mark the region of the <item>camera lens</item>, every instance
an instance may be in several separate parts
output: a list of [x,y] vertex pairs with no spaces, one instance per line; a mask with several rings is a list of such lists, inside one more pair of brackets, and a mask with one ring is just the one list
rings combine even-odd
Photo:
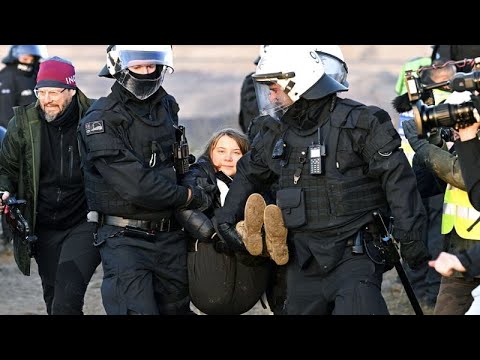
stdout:
[[440,127],[449,127],[458,128],[476,122],[474,114],[475,107],[471,101],[460,104],[442,104],[435,106],[427,106],[421,100],[416,103],[416,107],[413,108],[414,112],[415,122],[420,136],[425,136],[425,134],[433,128]]

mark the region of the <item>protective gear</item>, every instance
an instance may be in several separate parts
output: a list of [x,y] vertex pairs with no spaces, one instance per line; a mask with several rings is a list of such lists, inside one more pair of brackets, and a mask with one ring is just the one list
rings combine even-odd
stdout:
[[267,47],[268,49],[269,45],[260,45],[259,54],[259,56],[255,59],[254,64],[257,65],[263,55],[267,52]]
[[407,263],[410,268],[414,270],[427,261],[431,258],[425,245],[423,241],[419,240],[414,240],[412,241],[404,242],[400,241],[400,252],[403,260]]
[[204,213],[197,210],[185,210],[177,212],[176,217],[177,221],[183,226],[184,230],[188,233],[195,239],[203,242],[207,242],[212,241],[212,237],[215,232],[215,230],[211,221]]
[[[303,166],[300,161],[309,145],[318,142],[318,127],[316,126],[308,130],[287,130],[284,136],[286,140],[287,154],[278,182],[280,189],[276,191],[277,205],[282,209],[286,226],[290,229],[299,228],[303,231],[309,230],[318,231],[327,228],[341,228],[345,232],[353,232],[361,226],[364,220],[358,217],[358,213],[379,208],[386,206],[386,200],[380,183],[363,173],[359,173],[354,177],[344,176],[346,170],[363,161],[351,148],[349,137],[340,137],[341,126],[348,114],[352,125],[365,128],[372,128],[372,123],[363,123],[367,113],[373,113],[374,108],[367,109],[365,105],[349,99],[336,99],[337,103],[333,112],[329,114],[330,120],[321,127],[320,134],[328,134],[327,144],[329,149],[343,149],[337,156],[333,153],[322,157],[322,168],[324,172],[321,177],[309,173],[309,165],[305,164],[297,185],[295,186],[293,176],[299,168]],[[395,143],[391,121],[384,121],[382,125],[375,128],[376,137],[381,138],[384,143]],[[382,149],[375,145],[370,148],[364,158],[374,158],[377,151]],[[304,184],[302,191],[298,188],[298,184]]]
[[39,59],[43,59],[48,57],[48,53],[46,45],[12,45],[9,50],[9,52],[7,56],[3,58],[2,62],[5,64],[9,64],[13,63],[17,61],[21,55],[31,55],[36,57]]
[[[285,113],[287,109],[301,97],[308,99],[319,99],[331,94],[341,91],[345,91],[349,89],[324,73],[325,69],[319,56],[310,46],[270,45],[268,50],[260,60],[257,66],[256,72],[252,76],[255,82],[255,88],[260,115],[269,115],[278,120]],[[271,87],[277,84],[277,90]]]
[[[174,73],[172,45],[110,45],[107,49],[107,58],[105,67],[100,71],[99,76],[112,77],[140,100],[144,100],[156,92],[162,84],[166,73]],[[143,76],[131,72],[128,68],[132,66],[141,65],[148,65],[153,64],[157,65],[156,76],[152,78],[149,76]]]
[[470,202],[468,193],[465,191],[457,188],[450,184],[447,184],[444,199],[442,219],[441,230],[441,234],[448,234],[455,228],[456,233],[463,239],[476,240],[480,240],[480,227],[478,224],[472,228],[471,227],[480,216],[480,212],[476,210]]
[[217,220],[212,218],[216,232],[220,239],[224,241],[232,251],[237,252],[241,252],[245,253],[247,252],[244,244],[234,225],[228,223],[224,223],[218,224]]
[[314,48],[317,53],[322,61],[323,65],[325,69],[325,73],[341,84],[348,88],[349,84],[347,80],[348,68],[343,55],[341,48],[337,45],[315,45]]
[[191,190],[191,197],[189,201],[188,201],[186,205],[186,209],[190,210],[191,209],[197,209],[200,211],[204,211],[209,208],[211,207],[212,203],[210,196],[208,196],[206,190],[198,186],[193,186],[189,187]]

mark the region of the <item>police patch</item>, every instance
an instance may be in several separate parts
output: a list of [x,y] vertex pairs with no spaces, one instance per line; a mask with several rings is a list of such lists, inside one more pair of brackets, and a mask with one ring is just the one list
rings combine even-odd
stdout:
[[96,120],[98,121],[94,121],[86,123],[85,126],[86,136],[94,134],[103,133],[105,133],[103,120]]

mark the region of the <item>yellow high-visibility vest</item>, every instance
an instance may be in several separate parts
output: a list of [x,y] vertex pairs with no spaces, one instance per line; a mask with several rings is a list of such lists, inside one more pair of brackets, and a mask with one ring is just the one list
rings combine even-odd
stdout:
[[444,198],[442,221],[442,234],[447,234],[451,232],[454,227],[459,236],[465,239],[476,240],[480,240],[480,223],[475,226],[469,231],[466,230],[480,217],[480,212],[474,209],[468,198],[468,193],[449,184],[447,186]]

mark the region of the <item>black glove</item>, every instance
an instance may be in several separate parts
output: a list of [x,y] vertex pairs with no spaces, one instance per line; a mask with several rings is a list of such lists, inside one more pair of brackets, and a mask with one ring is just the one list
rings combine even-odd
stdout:
[[202,242],[210,242],[215,230],[211,221],[204,213],[197,210],[181,210],[176,213],[176,218],[179,223],[183,226],[185,232],[189,234],[194,238]]
[[419,240],[414,240],[407,242],[400,242],[400,252],[403,260],[407,263],[410,268],[414,270],[431,259],[427,249],[423,241]]
[[212,237],[213,245],[213,246],[216,252],[221,253],[228,255],[234,255],[234,253],[229,247],[227,243],[216,234]]
[[425,139],[419,139],[416,127],[415,122],[413,119],[409,119],[411,120],[406,120],[402,122],[402,124],[405,136],[407,139],[414,152],[418,153],[424,146],[429,144],[429,142]]
[[429,143],[438,147],[442,147],[443,143],[442,133],[442,129],[440,128],[434,128],[432,129],[431,130],[428,139],[428,141]]
[[212,200],[210,196],[208,196],[207,191],[202,188],[198,186],[189,187],[191,190],[191,198],[187,203],[185,208],[188,210],[191,209],[197,209],[202,212],[209,208],[212,204]]
[[232,251],[237,252],[247,252],[244,244],[234,225],[228,223],[224,223],[218,224],[215,218],[213,218],[212,221],[216,230],[217,235],[225,242]]

